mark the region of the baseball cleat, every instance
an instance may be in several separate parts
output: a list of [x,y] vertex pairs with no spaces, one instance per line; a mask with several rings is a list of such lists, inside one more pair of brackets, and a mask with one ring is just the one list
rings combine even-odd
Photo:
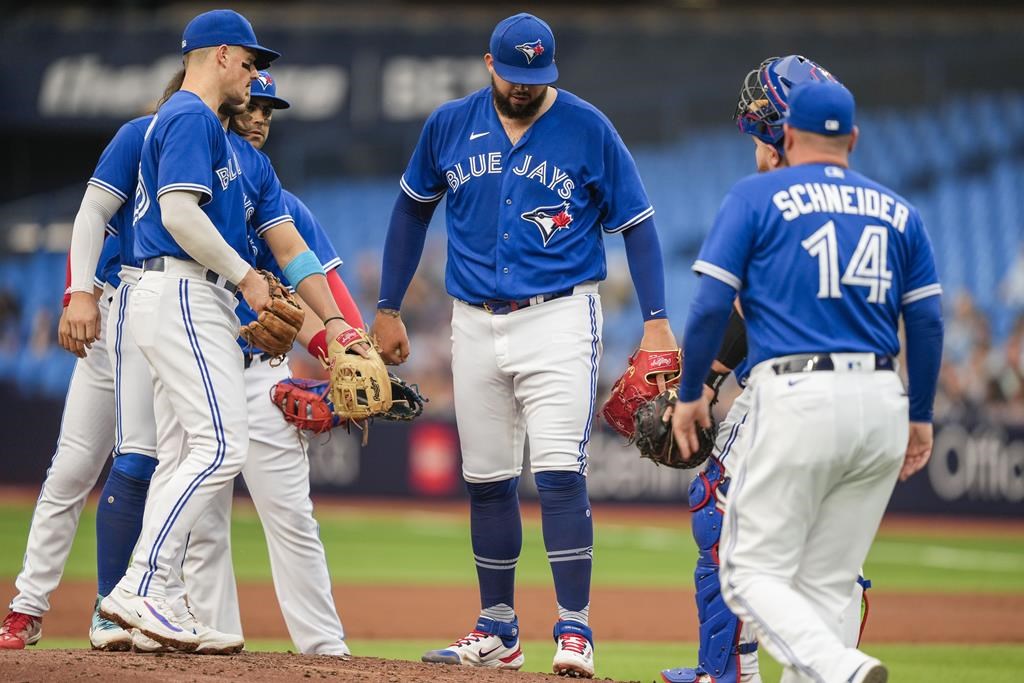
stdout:
[[517,619],[510,623],[498,621],[481,616],[472,632],[443,649],[429,651],[422,656],[422,662],[517,670],[526,662],[519,644]]
[[34,645],[40,640],[42,631],[41,624],[42,618],[18,612],[12,611],[5,618],[0,626],[0,649],[23,649],[28,645]]
[[878,660],[874,658],[869,658],[847,679],[851,683],[887,683],[888,679],[888,672],[887,667]]
[[152,597],[144,597],[116,586],[113,591],[100,602],[99,615],[116,623],[126,629],[136,628],[154,641],[184,652],[190,652],[196,649],[200,643],[200,637],[190,629],[184,628],[173,616],[169,607],[163,599]]
[[[660,671],[663,683],[715,683],[714,679],[700,667],[680,667]],[[763,683],[758,671],[747,674],[741,674],[738,680],[741,683]]]
[[351,656],[351,651],[344,639],[333,645],[326,645],[312,652],[304,654],[312,654],[337,657],[348,660]]
[[193,632],[199,639],[198,647],[194,650],[195,654],[225,655],[240,653],[244,647],[244,638],[240,635],[231,634],[218,631],[198,620],[190,611],[189,617],[180,623],[183,627]]
[[155,641],[142,633],[137,629],[133,629],[131,633],[131,648],[134,653],[154,653],[173,652],[174,648],[169,647]]
[[131,634],[119,625],[99,615],[99,605],[103,596],[98,595],[95,604],[89,631],[89,638],[92,649],[104,651],[125,651],[130,650],[132,645]]
[[552,667],[553,673],[564,676],[580,678],[594,678],[594,665],[593,661],[594,651],[592,630],[588,627],[574,621],[561,620],[556,623],[553,634],[556,644],[556,650]]

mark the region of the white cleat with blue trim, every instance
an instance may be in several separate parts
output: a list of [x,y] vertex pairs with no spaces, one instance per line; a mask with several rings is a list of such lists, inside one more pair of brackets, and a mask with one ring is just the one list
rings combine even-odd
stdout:
[[111,593],[100,602],[99,616],[114,622],[128,630],[136,628],[154,641],[184,652],[194,651],[200,644],[200,638],[191,628],[187,628],[175,620],[169,607],[163,599],[152,597],[144,597],[116,586]]

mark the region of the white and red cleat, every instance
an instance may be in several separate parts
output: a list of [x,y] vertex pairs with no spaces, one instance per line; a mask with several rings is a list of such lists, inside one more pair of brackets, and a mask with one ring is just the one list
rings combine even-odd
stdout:
[[487,668],[495,668],[517,670],[523,666],[525,660],[519,644],[517,619],[512,622],[501,622],[481,616],[474,629],[466,636],[457,640],[446,648],[429,651],[422,656],[422,662],[451,664]]
[[0,649],[23,649],[28,645],[34,645],[40,640],[42,632],[41,622],[43,618],[13,611],[6,616],[0,628]]

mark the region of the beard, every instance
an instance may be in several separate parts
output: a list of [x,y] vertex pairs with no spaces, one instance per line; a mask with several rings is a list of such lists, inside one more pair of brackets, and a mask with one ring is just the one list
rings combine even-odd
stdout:
[[232,104],[225,102],[220,105],[219,110],[219,114],[229,118],[247,112],[248,102],[247,102],[240,104]]
[[501,115],[507,118],[514,119],[529,119],[536,115],[545,100],[547,92],[546,88],[535,98],[523,105],[512,103],[510,96],[504,96],[497,90],[493,77],[491,80],[493,100],[496,108]]

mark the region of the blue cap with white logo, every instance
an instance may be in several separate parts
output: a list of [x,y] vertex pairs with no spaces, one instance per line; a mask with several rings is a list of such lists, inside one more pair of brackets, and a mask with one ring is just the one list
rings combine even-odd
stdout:
[[250,94],[251,99],[261,99],[270,100],[273,109],[286,109],[290,107],[290,103],[276,95],[276,83],[272,76],[269,72],[261,70],[256,78],[252,79]]
[[528,13],[521,13],[505,19],[496,26],[490,40],[490,53],[494,59],[493,66],[496,73],[504,80],[514,84],[533,85],[541,85],[555,82],[559,76],[555,60],[555,40],[549,25],[542,20]]
[[783,121],[793,128],[822,135],[832,136],[849,134],[853,131],[855,112],[855,102],[852,93],[839,83],[826,81],[807,81],[793,86],[789,96],[789,109]]
[[254,51],[257,55],[255,66],[259,69],[266,69],[271,62],[280,57],[279,53],[259,45],[250,22],[242,15],[232,10],[220,9],[206,12],[193,18],[185,28],[181,45],[183,55],[195,49],[225,45],[241,46]]

